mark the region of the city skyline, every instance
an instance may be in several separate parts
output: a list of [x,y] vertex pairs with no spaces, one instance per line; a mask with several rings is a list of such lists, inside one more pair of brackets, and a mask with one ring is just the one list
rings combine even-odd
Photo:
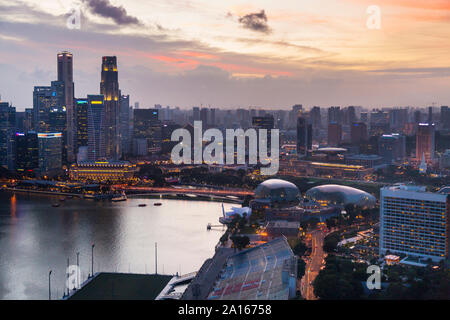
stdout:
[[75,98],[97,93],[100,70],[98,59],[103,56],[117,56],[122,91],[146,108],[159,104],[188,108],[195,105],[235,108],[253,106],[287,108],[297,103],[307,105],[362,105],[366,107],[449,105],[447,46],[443,40],[450,30],[446,21],[450,8],[444,1],[377,1],[381,11],[381,29],[368,29],[366,25],[368,1],[327,1],[326,5],[292,2],[283,3],[283,7],[268,1],[252,2],[232,1],[224,4],[193,1],[180,3],[155,1],[149,4],[143,4],[133,1],[81,0],[81,29],[66,28],[66,21],[75,2],[67,0],[53,1],[1,1],[0,18],[2,22],[0,58],[9,64],[0,64],[3,76],[0,82],[2,100],[9,101],[20,110],[32,106],[31,88],[57,79],[54,64],[54,53],[66,50],[74,55]]

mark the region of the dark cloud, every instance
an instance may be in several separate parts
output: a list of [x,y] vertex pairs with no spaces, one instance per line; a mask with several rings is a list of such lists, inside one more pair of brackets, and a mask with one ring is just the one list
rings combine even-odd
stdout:
[[110,3],[109,0],[82,0],[87,6],[91,12],[100,16],[113,19],[118,25],[138,25],[142,24],[137,18],[132,16],[128,15],[127,11],[121,6],[115,6]]
[[257,32],[268,33],[272,32],[271,31],[271,30],[267,23],[268,20],[264,10],[260,10],[262,11],[258,13],[251,13],[239,18],[239,23],[241,23],[243,27]]

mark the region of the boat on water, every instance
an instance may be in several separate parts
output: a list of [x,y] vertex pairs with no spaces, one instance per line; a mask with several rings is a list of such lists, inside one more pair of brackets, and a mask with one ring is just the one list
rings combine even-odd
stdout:
[[144,207],[148,206],[144,203],[137,205],[140,207]]
[[113,197],[112,196],[111,201],[116,202],[123,201],[127,201],[127,195],[124,193],[119,196],[117,197]]
[[58,207],[61,205],[58,203],[54,203],[53,202],[52,207]]
[[155,205],[153,206],[160,206],[163,204],[158,202],[153,204]]

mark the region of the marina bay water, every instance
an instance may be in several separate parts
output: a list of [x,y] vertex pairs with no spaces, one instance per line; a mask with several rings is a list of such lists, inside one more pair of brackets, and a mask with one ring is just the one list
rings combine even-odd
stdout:
[[[122,202],[98,201],[79,199],[67,199],[61,202],[58,197],[12,193],[0,193],[0,299],[48,299],[48,272],[52,270],[51,281],[53,298],[61,298],[65,289],[67,258],[72,266],[76,263],[78,251],[82,277],[84,281],[91,271],[91,245],[95,243],[94,252],[94,271],[149,273],[155,273],[155,241],[158,248],[158,273],[172,274],[179,273],[187,273],[198,270],[205,260],[213,255],[215,246],[224,231],[221,227],[207,231],[207,223],[217,224],[222,212],[222,204],[218,202],[155,199],[142,197],[129,199]],[[161,202],[162,206],[154,206],[154,202]],[[233,205],[223,204],[226,210]],[[60,203],[59,207],[52,207],[53,203]],[[139,207],[144,202],[147,206]]]

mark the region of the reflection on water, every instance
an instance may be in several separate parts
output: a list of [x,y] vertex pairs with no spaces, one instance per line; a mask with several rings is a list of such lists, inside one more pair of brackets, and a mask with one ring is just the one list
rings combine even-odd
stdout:
[[[65,281],[65,270],[68,257],[71,264],[76,264],[76,253],[80,252],[80,264],[84,280],[91,271],[91,244],[95,243],[94,254],[94,271],[113,271],[143,273],[155,273],[155,242],[158,242],[158,272],[169,274],[195,272],[206,259],[213,255],[215,246],[222,233],[222,229],[206,231],[207,223],[217,224],[222,211],[220,203],[176,200],[130,199],[125,202],[94,201],[75,199],[67,199],[60,203],[60,207],[51,207],[59,198],[32,195],[0,193],[0,299],[46,299],[48,295],[48,270],[52,269],[52,297],[61,297],[64,289]],[[155,201],[161,202],[163,206],[152,206]],[[138,207],[142,203],[146,203],[147,207]],[[232,206],[225,203],[226,209]]]

